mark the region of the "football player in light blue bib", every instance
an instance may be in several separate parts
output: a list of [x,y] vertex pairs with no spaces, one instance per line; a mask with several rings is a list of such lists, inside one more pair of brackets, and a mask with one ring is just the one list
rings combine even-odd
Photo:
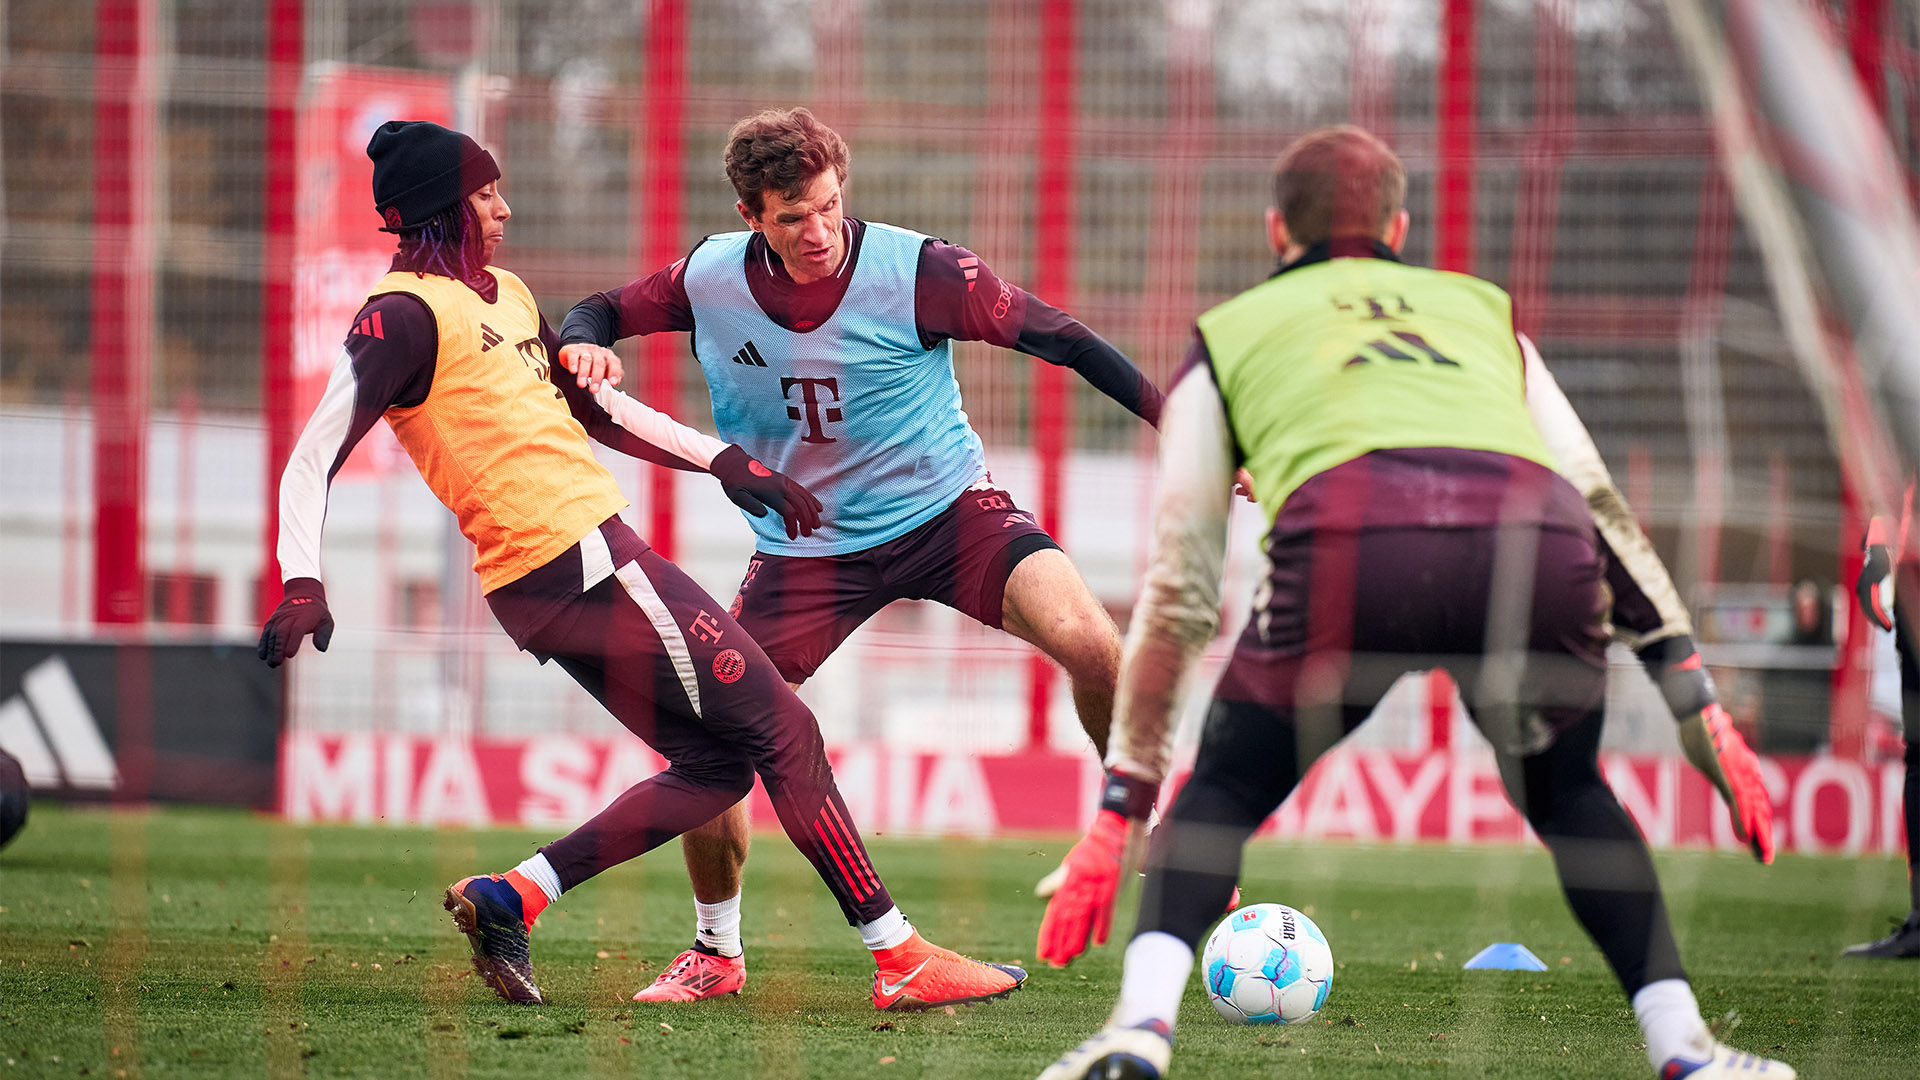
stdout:
[[[759,539],[731,611],[793,686],[805,681],[857,626],[897,598],[937,600],[1033,644],[1066,669],[1081,723],[1103,757],[1120,655],[1116,627],[1056,542],[989,477],[980,440],[964,413],[950,349],[954,339],[984,341],[1069,368],[1150,424],[1157,424],[1162,394],[1124,355],[1076,320],[997,276],[975,253],[920,233],[846,216],[843,199],[849,154],[843,140],[804,109],[766,111],[738,122],[729,134],[724,162],[747,230],[705,238],[685,259],[617,289],[590,296],[569,312],[561,331],[560,362],[585,385],[618,380],[619,361],[607,347],[626,335],[690,331],[722,438],[749,446],[761,461],[808,487],[825,504],[821,526],[805,538],[786,531],[777,517],[748,518]],[[698,912],[697,942],[639,1000],[681,1001],[705,998],[743,972],[738,904],[749,824],[742,804],[683,841]]]

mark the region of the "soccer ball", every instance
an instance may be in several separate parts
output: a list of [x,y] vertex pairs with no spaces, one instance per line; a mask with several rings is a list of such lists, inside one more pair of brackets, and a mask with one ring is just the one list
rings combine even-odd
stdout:
[[1234,1024],[1294,1024],[1311,1018],[1324,1004],[1330,991],[1333,967],[1330,948],[1322,932],[1305,914],[1281,904],[1263,903],[1242,907],[1230,913],[1211,933],[1203,953],[1203,980],[1210,1002],[1227,1021]]

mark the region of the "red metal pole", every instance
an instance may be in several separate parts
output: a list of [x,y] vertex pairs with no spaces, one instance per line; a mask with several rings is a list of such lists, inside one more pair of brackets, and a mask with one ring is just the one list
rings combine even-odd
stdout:
[[142,0],[100,0],[96,7],[93,155],[93,256],[91,341],[94,471],[94,621],[100,624],[139,624],[147,618],[143,558],[143,489],[145,458],[149,299],[141,294],[150,284],[150,268],[141,264],[147,248],[134,242],[136,230],[151,225],[140,219],[134,170],[146,166],[134,143],[149,136],[138,117],[142,47]]
[[[637,248],[641,257],[640,274],[648,273],[680,257],[681,200],[688,13],[686,0],[651,0],[643,46],[646,63],[640,136],[634,143],[641,155],[642,195]],[[647,402],[653,407],[670,415],[676,411],[680,341],[668,335],[658,334],[645,338]],[[648,540],[664,558],[675,558],[675,510],[674,473],[661,467],[647,470],[649,497]]]
[[[1074,226],[1077,205],[1075,160],[1076,148],[1077,13],[1075,0],[1045,0],[1041,9],[1041,45],[1040,128],[1035,185],[1035,294],[1063,310],[1072,306]],[[1063,371],[1050,365],[1036,364],[1031,367],[1034,379],[1033,444],[1040,480],[1039,522],[1057,538],[1061,536],[1061,470],[1071,418],[1071,400]],[[1030,659],[1028,743],[1033,749],[1045,746],[1054,678],[1052,665],[1037,653]]]
[[1474,177],[1476,164],[1477,74],[1475,0],[1446,0],[1440,23],[1441,55],[1438,70],[1438,109],[1436,139],[1437,171],[1435,198],[1436,235],[1435,264],[1438,269],[1470,273],[1474,271]]
[[304,0],[271,0],[267,12],[267,102],[264,137],[261,335],[262,403],[268,447],[262,569],[255,616],[262,623],[282,598],[281,568],[277,558],[279,482],[297,435],[294,401],[293,256],[295,241],[297,98],[304,67]]

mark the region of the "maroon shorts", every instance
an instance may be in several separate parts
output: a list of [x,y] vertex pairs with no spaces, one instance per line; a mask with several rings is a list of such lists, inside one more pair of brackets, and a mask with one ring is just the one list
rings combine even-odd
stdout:
[[855,629],[894,599],[924,599],[945,604],[988,626],[1000,628],[1005,585],[1015,566],[1030,553],[1059,546],[1029,513],[1019,509],[1006,491],[980,484],[967,490],[943,512],[905,535],[863,551],[835,556],[792,557],[755,552],[730,610],[737,622],[758,642],[786,681],[796,684],[811,676]]
[[1606,663],[1604,568],[1596,537],[1582,502],[1570,486],[1552,477],[1542,494],[1547,504],[1534,523],[1419,525],[1328,522],[1297,513],[1291,501],[1265,540],[1269,578],[1262,584],[1252,616],[1215,691],[1216,701],[1254,705],[1334,738],[1360,724],[1402,673],[1439,667],[1450,671],[1477,723],[1496,745],[1522,754],[1537,750],[1603,703]]

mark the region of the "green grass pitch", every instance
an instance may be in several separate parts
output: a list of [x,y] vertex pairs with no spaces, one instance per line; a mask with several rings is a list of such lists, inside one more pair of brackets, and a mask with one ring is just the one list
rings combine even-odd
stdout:
[[[439,905],[443,886],[463,874],[508,868],[547,836],[528,832],[297,827],[245,813],[182,809],[120,813],[38,804],[26,832],[0,856],[0,1077],[563,1077],[1030,1077],[1101,1023],[1116,993],[1119,950],[1109,945],[1063,972],[1039,968],[1025,989],[1004,1001],[921,1015],[876,1014],[868,1003],[871,962],[810,870],[777,833],[758,837],[750,865],[744,917],[751,974],[743,997],[689,1006],[641,1007],[626,1000],[690,940],[691,900],[676,845],[602,876],[550,908],[533,936],[537,974],[552,1003],[532,1010],[500,1004],[470,973],[466,946]],[[1226,1026],[1190,984],[1174,1069],[1175,1077],[1632,1077],[1649,1075],[1627,1005],[1561,901],[1541,850],[1353,847],[1260,842],[1248,853],[1245,896],[1304,908],[1328,934],[1338,966],[1328,1006],[1309,1023],[1287,1028]],[[1736,1013],[1735,1045],[1785,1058],[1810,1078],[1920,1076],[1920,963],[1840,961],[1840,946],[1880,935],[1905,902],[1904,871],[1894,860],[1786,857],[1765,870],[1738,856],[1682,853],[1659,858],[1677,933],[1708,1019]],[[1060,857],[1068,838],[984,842],[873,838],[873,856],[904,909],[932,939],[985,959],[1031,964],[1040,908],[1027,891]],[[1550,964],[1546,973],[1463,972],[1459,965],[1484,944],[1521,941]]]

